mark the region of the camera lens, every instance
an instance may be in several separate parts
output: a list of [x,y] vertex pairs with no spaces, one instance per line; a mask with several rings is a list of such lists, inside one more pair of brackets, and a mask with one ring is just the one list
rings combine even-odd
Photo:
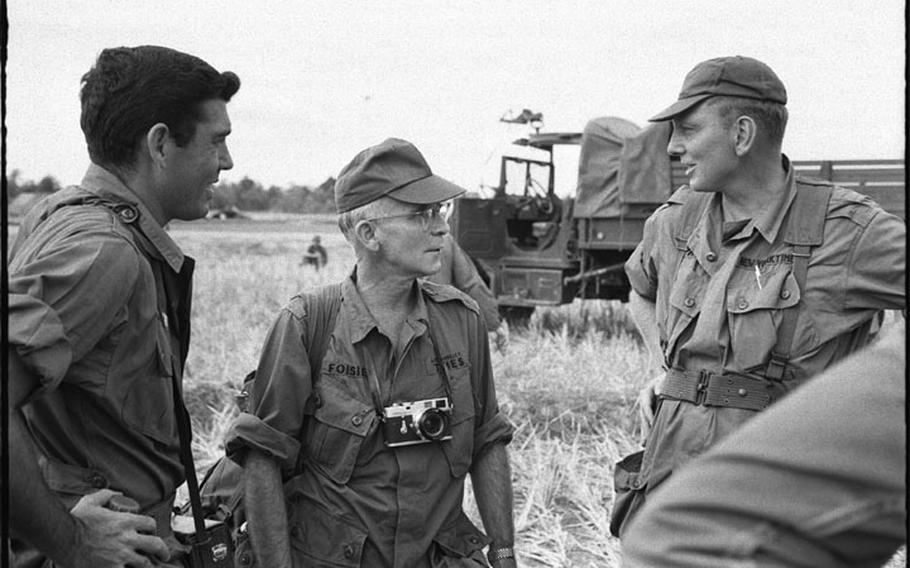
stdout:
[[418,421],[418,426],[420,434],[425,438],[431,440],[436,440],[444,433],[446,426],[446,416],[436,409],[427,409],[420,417]]

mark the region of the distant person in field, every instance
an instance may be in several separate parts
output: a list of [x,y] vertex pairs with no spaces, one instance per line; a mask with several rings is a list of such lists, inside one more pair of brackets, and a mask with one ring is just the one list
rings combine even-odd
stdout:
[[327,263],[327,254],[326,250],[321,244],[321,238],[319,235],[315,235],[312,239],[311,243],[304,254],[300,264],[314,267],[317,272],[321,270]]
[[442,251],[440,270],[426,279],[439,284],[452,285],[470,296],[476,301],[481,310],[488,332],[495,332],[500,329],[501,323],[496,300],[492,292],[483,280],[471,259],[458,244],[449,232],[444,237],[445,242]]
[[749,422],[672,477],[649,500],[623,536],[625,567],[696,566],[700,568],[725,568],[733,566],[882,567],[907,540],[906,337],[902,323],[882,332],[881,340],[809,380],[807,384]]
[[[9,256],[9,447],[11,467],[7,489],[14,566],[120,567],[125,566],[182,566],[170,524],[175,491],[186,480],[179,453],[174,391],[182,381],[190,334],[190,294],[194,260],[185,256],[162,227],[173,219],[190,220],[205,217],[220,172],[233,166],[226,140],[232,129],[226,106],[240,86],[235,73],[218,71],[197,57],[161,46],[105,48],[81,81],[82,124],[91,163],[81,183],[48,196],[25,216]],[[123,494],[139,503],[140,514],[113,512],[105,507],[112,496]]]
[[[888,213],[864,195],[826,183],[798,178],[781,148],[787,119],[787,89],[771,68],[754,58],[735,56],[702,61],[686,75],[678,101],[650,120],[673,122],[667,151],[685,166],[689,181],[646,221],[643,238],[625,265],[632,289],[628,306],[662,372],[647,385],[639,400],[646,440],[644,452],[619,463],[614,477],[617,494],[610,531],[618,535],[649,495],[660,488],[673,473],[807,380],[870,342],[882,310],[906,308],[906,227],[903,220]],[[833,468],[828,474],[851,488],[850,472]],[[663,537],[655,531],[639,542],[654,543]],[[869,376],[856,378],[878,388]]]
[[[498,408],[486,330],[477,304],[458,289],[422,280],[440,269],[447,228],[444,204],[465,190],[432,173],[421,153],[407,141],[391,138],[358,154],[341,172],[334,187],[340,228],[355,252],[356,268],[343,282],[315,289],[292,300],[280,313],[265,342],[251,394],[249,411],[236,419],[226,440],[227,454],[244,466],[246,518],[258,566],[276,567],[326,565],[376,567],[406,566],[411,568],[487,566],[483,548],[494,567],[515,567],[511,475],[506,447],[514,428]],[[469,520],[462,507],[468,472],[486,535]],[[325,353],[311,365],[309,348],[320,342]]]

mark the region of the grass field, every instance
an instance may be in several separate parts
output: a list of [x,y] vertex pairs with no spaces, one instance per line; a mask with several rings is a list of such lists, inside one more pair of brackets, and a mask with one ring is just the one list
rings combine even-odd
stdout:
[[[522,567],[619,567],[619,541],[608,535],[613,463],[639,446],[633,401],[647,375],[647,357],[623,305],[617,302],[590,301],[536,311],[527,330],[512,331],[506,348],[491,354],[501,407],[518,428],[510,449],[515,494],[516,548]],[[352,268],[353,256],[335,225],[333,216],[274,216],[260,216],[256,222],[236,220],[171,223],[170,234],[197,261],[193,315],[193,341],[186,373],[185,394],[194,422],[196,456],[200,473],[223,453],[222,440],[226,428],[236,412],[232,398],[245,374],[255,367],[263,339],[276,313],[293,294],[307,287],[344,278]],[[321,234],[330,262],[322,274],[300,264],[303,251],[314,234]],[[905,554],[902,550],[887,567],[906,566]],[[469,490],[466,508],[471,516],[478,518]]]
[[[535,313],[527,331],[512,331],[506,349],[493,352],[494,372],[501,405],[518,429],[510,450],[514,478],[517,549],[523,566],[619,566],[618,541],[608,536],[608,512],[612,497],[612,463],[637,447],[632,405],[643,378],[646,358],[622,304],[592,301]],[[187,369],[186,398],[196,424],[195,454],[202,468],[221,455],[223,431],[234,414],[233,394],[246,372],[255,367],[261,343],[278,309],[296,292],[308,286],[343,279],[353,266],[353,255],[330,217],[272,217],[269,222],[209,221],[170,225],[171,236],[197,261],[193,315],[193,342]],[[321,275],[300,263],[303,250],[314,234],[321,234],[330,262]],[[478,517],[469,493],[468,514]]]

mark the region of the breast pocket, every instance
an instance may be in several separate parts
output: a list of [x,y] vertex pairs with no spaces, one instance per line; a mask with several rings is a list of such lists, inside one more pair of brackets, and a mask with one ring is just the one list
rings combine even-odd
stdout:
[[130,380],[121,408],[123,421],[143,434],[166,445],[175,444],[177,437],[173,390],[176,361],[174,357],[169,330],[163,323],[157,323],[155,351],[150,362],[143,367],[146,371],[136,373],[131,377],[114,377],[113,380]]
[[471,381],[471,369],[469,365],[464,367],[448,371],[449,380],[452,388],[453,403],[454,407],[451,421],[452,433],[452,439],[441,443],[444,452],[450,467],[451,475],[455,478],[463,476],[468,472],[473,458],[475,414],[474,397]]
[[728,320],[734,340],[736,365],[741,368],[746,369],[766,364],[777,339],[778,333],[785,311],[789,309],[798,310],[801,294],[797,283],[789,264],[782,264],[770,270],[766,269],[756,273],[754,267],[737,267],[728,289],[726,309],[729,316]]
[[305,458],[309,464],[318,469],[328,477],[339,484],[346,484],[351,476],[365,437],[370,433],[375,421],[375,410],[372,405],[352,396],[351,391],[344,384],[344,379],[331,376],[322,376],[317,384],[318,400],[312,416],[305,429]]

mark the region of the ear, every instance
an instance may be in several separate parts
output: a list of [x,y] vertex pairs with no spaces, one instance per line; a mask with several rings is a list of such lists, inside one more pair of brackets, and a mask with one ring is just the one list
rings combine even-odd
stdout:
[[146,149],[151,160],[155,164],[163,168],[165,159],[168,153],[168,144],[172,141],[168,127],[163,123],[157,123],[148,130],[146,137]]
[[375,252],[379,251],[380,245],[375,225],[368,221],[362,220],[357,222],[354,228],[354,236],[361,245],[368,250]]
[[747,115],[742,115],[735,120],[732,127],[732,132],[734,143],[734,149],[737,156],[741,157],[748,153],[755,144],[757,136],[757,125],[754,119]]

